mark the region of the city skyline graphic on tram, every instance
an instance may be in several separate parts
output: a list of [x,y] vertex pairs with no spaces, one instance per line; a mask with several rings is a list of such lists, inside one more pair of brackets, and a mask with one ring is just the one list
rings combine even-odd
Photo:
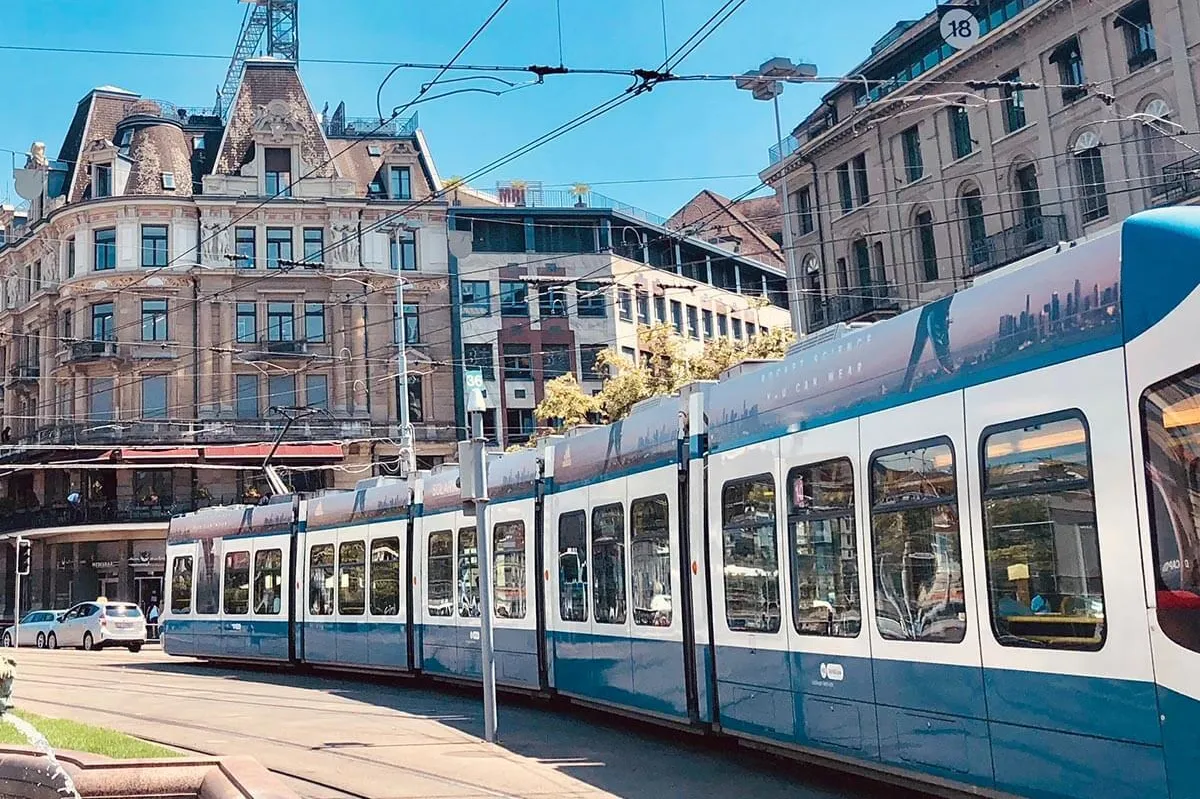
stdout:
[[774,435],[801,430],[1029,370],[1117,344],[1121,331],[1119,238],[1111,236],[1073,247],[1032,269],[1019,271],[946,297],[825,344],[795,354],[776,364],[712,387],[709,399],[709,441],[714,451]]

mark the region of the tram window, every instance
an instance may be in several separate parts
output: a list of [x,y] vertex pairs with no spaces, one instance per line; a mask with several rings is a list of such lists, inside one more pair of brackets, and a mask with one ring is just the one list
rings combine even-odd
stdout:
[[371,542],[370,583],[370,612],[374,615],[398,615],[400,610],[400,567],[399,552],[400,543],[397,537],[376,539]]
[[333,544],[321,544],[310,547],[309,590],[309,615],[332,615],[334,611],[334,591],[335,577],[334,548]]
[[1156,615],[1162,631],[1176,643],[1194,651],[1200,651],[1200,369],[1193,369],[1169,378],[1145,391],[1140,401],[1149,512],[1148,519],[1156,585]]
[[460,617],[476,617],[480,616],[478,546],[476,528],[474,526],[462,528],[458,531],[457,561],[458,565],[458,608]]
[[603,624],[624,624],[626,619],[624,507],[620,504],[615,503],[593,508],[591,536],[593,596],[595,622]]
[[493,529],[494,575],[493,584],[495,615],[502,618],[524,618],[526,614],[527,592],[525,523],[520,520],[495,524]]
[[1093,650],[1101,649],[1105,638],[1103,587],[1087,434],[1081,417],[1071,416],[1021,422],[984,432],[983,443],[984,467],[984,539],[992,628],[999,643],[1006,646]]
[[190,614],[192,607],[193,566],[193,556],[175,556],[172,562],[172,570],[170,608],[173,614]]
[[249,613],[250,589],[250,553],[246,551],[235,551],[226,553],[224,561],[224,593],[223,612],[228,615],[240,615]]
[[631,565],[631,576],[634,623],[643,626],[670,626],[672,618],[671,570],[672,564],[669,531],[669,506],[666,494],[648,498],[633,500],[630,505]]
[[872,545],[876,589],[875,612],[880,633],[885,639],[956,643],[963,641],[967,624],[957,503],[954,455],[949,443],[928,442],[873,456],[871,463]]
[[433,617],[449,617],[454,615],[454,582],[453,535],[450,530],[430,533],[428,545],[427,566],[428,614]]
[[588,621],[588,592],[587,555],[588,551],[586,521],[586,514],[582,511],[575,511],[559,517],[558,574],[560,619],[564,621],[584,622]]
[[722,522],[724,565],[724,584],[727,626],[733,631],[762,632],[774,633],[780,631],[781,619],[774,480],[770,475],[761,475],[753,478],[733,481],[725,484],[722,490]]
[[342,542],[339,546],[338,555],[339,578],[338,583],[338,613],[344,615],[362,615],[365,611],[366,575],[366,550],[364,540]]
[[205,538],[200,541],[201,552],[197,564],[196,589],[196,613],[204,615],[214,615],[219,613],[221,596],[220,591],[220,566],[222,557],[223,541],[218,538]]
[[793,624],[799,634],[856,638],[861,628],[860,593],[852,463],[844,458],[794,468],[788,475],[789,494],[788,498]]
[[256,551],[254,562],[254,614],[273,615],[282,613],[282,553],[280,549]]

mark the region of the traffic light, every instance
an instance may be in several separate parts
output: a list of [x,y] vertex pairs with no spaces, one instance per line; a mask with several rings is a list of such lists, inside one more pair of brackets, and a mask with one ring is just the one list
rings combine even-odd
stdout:
[[26,539],[18,539],[17,546],[17,573],[21,575],[26,575],[30,573],[31,551],[31,542]]

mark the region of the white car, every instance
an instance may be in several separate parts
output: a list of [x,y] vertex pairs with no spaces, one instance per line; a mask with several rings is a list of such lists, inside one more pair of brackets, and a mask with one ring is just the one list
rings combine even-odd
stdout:
[[79,603],[66,612],[47,635],[47,646],[52,649],[63,647],[76,647],[88,650],[117,646],[128,648],[132,652],[139,652],[146,640],[146,620],[141,610],[136,604],[124,602],[113,602],[102,600]]
[[[28,646],[32,645],[38,648],[46,648],[48,635],[58,621],[67,611],[63,610],[38,610],[30,612],[20,620],[18,646]],[[2,646],[7,647],[13,646],[13,627],[9,626],[2,632]]]

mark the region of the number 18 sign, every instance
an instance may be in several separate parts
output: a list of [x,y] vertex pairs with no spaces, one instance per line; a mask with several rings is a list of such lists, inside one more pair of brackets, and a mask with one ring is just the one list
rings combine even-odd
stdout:
[[956,49],[964,50],[975,44],[979,39],[981,34],[979,21],[969,9],[961,7],[953,7],[946,10],[942,15],[940,21],[940,31],[945,42]]

